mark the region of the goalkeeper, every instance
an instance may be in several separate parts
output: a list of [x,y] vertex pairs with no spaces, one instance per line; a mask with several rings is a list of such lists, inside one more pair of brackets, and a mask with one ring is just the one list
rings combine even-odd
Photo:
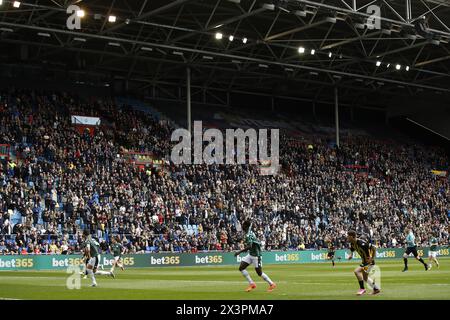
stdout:
[[347,235],[348,235],[348,240],[351,245],[350,249],[351,253],[349,260],[352,259],[353,253],[355,250],[361,256],[362,260],[362,264],[354,270],[355,275],[358,280],[360,288],[356,295],[362,295],[366,293],[364,282],[367,282],[373,289],[373,295],[380,293],[380,289],[375,283],[375,281],[369,278],[369,274],[375,264],[376,249],[377,248],[370,243],[358,238],[355,231],[349,231]]

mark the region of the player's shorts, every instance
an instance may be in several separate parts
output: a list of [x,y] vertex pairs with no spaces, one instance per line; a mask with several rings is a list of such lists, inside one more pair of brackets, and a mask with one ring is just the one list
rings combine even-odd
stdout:
[[371,274],[370,273],[374,267],[375,266],[375,262],[372,262],[374,263],[368,265],[362,264],[359,266],[362,267],[367,274]]
[[121,258],[121,256],[114,256],[114,261],[116,262],[120,260]]
[[254,265],[255,268],[258,268],[262,266],[262,259],[263,258],[259,257],[252,256],[249,254],[243,258],[242,261],[250,265]]
[[429,257],[436,258],[437,256],[437,251],[429,251]]
[[332,258],[334,258],[335,254],[334,250],[333,252],[328,252],[327,257],[331,259]]
[[417,247],[416,246],[414,247],[407,247],[407,248],[405,252],[406,255],[410,255],[412,253],[414,257],[418,257]]
[[89,259],[87,264],[92,266],[95,270],[97,268],[99,259],[97,258],[99,257],[92,257]]

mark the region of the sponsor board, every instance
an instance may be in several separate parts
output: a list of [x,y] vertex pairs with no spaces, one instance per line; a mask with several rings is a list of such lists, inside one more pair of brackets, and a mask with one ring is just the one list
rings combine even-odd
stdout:
[[[232,252],[211,252],[207,253],[164,253],[144,254],[124,255],[122,258],[125,267],[134,267],[138,268],[155,267],[198,266],[229,265],[238,265],[246,254],[242,254],[236,258]],[[0,255],[0,270],[61,270],[82,265],[84,262],[81,255]],[[327,262],[327,250],[305,250],[303,251],[271,251],[263,252],[262,257],[263,264],[286,264],[319,263]],[[405,250],[401,248],[381,248],[377,250],[376,260],[401,259]],[[340,258],[342,263],[350,257],[350,250],[335,250],[335,259]],[[109,254],[102,254],[99,263],[108,268],[113,262],[113,256]],[[449,248],[439,248],[438,252],[438,256],[450,256],[450,252]],[[420,256],[427,256],[429,251],[429,247],[417,249]],[[354,251],[352,263],[361,257]]]

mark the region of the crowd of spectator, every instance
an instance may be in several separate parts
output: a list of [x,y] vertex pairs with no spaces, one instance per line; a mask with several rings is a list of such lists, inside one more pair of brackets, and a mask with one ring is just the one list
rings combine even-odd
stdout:
[[[245,219],[252,219],[254,230],[266,250],[298,250],[323,248],[325,235],[331,237],[338,248],[347,248],[346,231],[352,228],[384,247],[404,245],[405,227],[412,226],[419,244],[426,245],[433,234],[442,243],[448,243],[448,216],[450,212],[450,191],[449,178],[431,174],[432,169],[448,170],[449,157],[442,149],[382,141],[369,137],[344,137],[340,148],[329,147],[326,137],[293,138],[286,133],[281,134],[280,149],[281,170],[277,176],[261,176],[258,165],[173,165],[170,161],[172,126],[164,121],[159,121],[150,115],[127,106],[118,106],[111,100],[85,100],[70,94],[10,89],[0,92],[0,143],[12,146],[13,158],[0,160],[0,254],[43,254],[80,252],[82,230],[87,229],[105,245],[112,235],[120,235],[128,253],[141,253],[153,251],[192,252],[208,250],[235,250],[243,247],[241,224]],[[162,168],[141,168],[129,162],[125,152],[131,151],[150,153],[167,164]],[[71,121],[71,115],[95,116],[101,118],[101,125],[94,130],[80,133]],[[20,218],[15,224],[12,219],[19,214]],[[187,225],[196,227],[188,230]]]

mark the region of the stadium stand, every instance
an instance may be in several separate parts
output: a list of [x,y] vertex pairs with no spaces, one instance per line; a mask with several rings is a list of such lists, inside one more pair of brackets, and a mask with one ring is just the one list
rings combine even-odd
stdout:
[[[68,243],[71,253],[80,251],[82,229],[88,228],[94,236],[109,241],[110,234],[120,235],[128,253],[160,252],[164,251],[191,252],[210,250],[234,250],[242,247],[241,224],[245,217],[252,215],[254,229],[266,250],[315,249],[324,247],[323,240],[326,234],[335,239],[337,248],[346,247],[345,232],[350,228],[373,235],[371,240],[381,246],[403,246],[404,228],[414,223],[419,245],[432,232],[437,233],[440,243],[448,243],[448,217],[450,210],[449,159],[444,150],[389,140],[380,140],[367,134],[344,134],[341,148],[337,149],[327,140],[326,131],[317,136],[317,126],[292,122],[282,132],[280,144],[282,172],[276,176],[261,176],[256,166],[197,165],[193,166],[173,165],[169,159],[173,121],[159,121],[159,112],[144,112],[137,101],[85,100],[70,94],[11,89],[0,91],[0,145],[10,145],[9,157],[0,159],[0,251],[4,254],[60,253],[62,244]],[[71,115],[93,116],[101,118],[101,125],[91,131],[78,132],[71,122]],[[131,151],[152,155],[148,165],[138,166],[124,155]],[[304,128],[312,128],[314,134],[308,134]]]

